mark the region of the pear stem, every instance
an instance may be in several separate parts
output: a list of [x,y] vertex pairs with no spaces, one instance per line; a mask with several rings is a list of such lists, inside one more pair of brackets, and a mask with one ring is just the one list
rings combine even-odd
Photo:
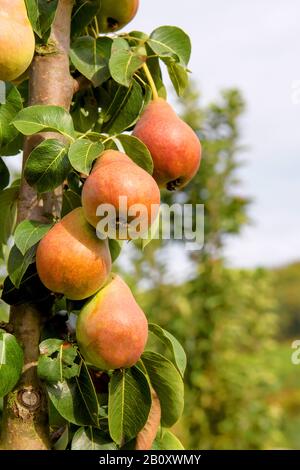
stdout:
[[94,19],[96,34],[97,32],[97,37],[101,36],[100,35],[100,33],[98,21],[96,16],[95,15]]
[[91,30],[93,34],[95,39],[97,39],[98,35],[97,37],[97,33],[94,27],[91,25],[90,28],[91,26]]
[[152,91],[153,99],[158,99],[159,97],[157,89],[154,81],[150,71],[146,63],[143,64],[143,69],[144,71]]

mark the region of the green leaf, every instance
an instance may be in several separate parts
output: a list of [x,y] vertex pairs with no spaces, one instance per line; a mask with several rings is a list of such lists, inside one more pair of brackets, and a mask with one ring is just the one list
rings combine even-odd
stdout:
[[40,193],[41,193],[53,190],[62,184],[71,168],[67,154],[67,149],[63,143],[55,139],[48,139],[39,144],[30,154],[25,167],[25,177],[28,183],[35,188]]
[[17,383],[21,374],[23,365],[23,352],[16,339],[13,335],[9,334],[2,330],[0,330],[0,397],[7,395],[14,387]]
[[74,191],[70,189],[69,189],[65,191],[64,190],[63,196],[62,211],[61,216],[62,214],[62,218],[74,209],[81,206],[81,198],[79,194]]
[[177,339],[170,333],[164,329],[159,326],[155,324],[149,323],[149,331],[150,331],[163,342],[166,347],[171,351],[173,357],[173,361],[178,369],[182,377],[183,377],[186,367],[187,361],[185,352],[183,348]]
[[[148,34],[145,33],[140,31],[135,30],[133,31],[129,31],[131,32],[127,35],[131,38],[129,39],[134,38],[139,39],[143,41],[145,41],[149,38]],[[133,42],[136,43],[136,41]]]
[[120,142],[122,148],[121,149],[139,166],[152,175],[153,171],[153,162],[152,157],[148,149],[144,143],[137,138],[133,136],[125,134],[119,134],[113,139]]
[[0,143],[1,155],[7,155],[4,152],[4,148],[18,136],[18,132],[16,128],[12,125],[12,121],[18,113],[22,110],[23,106],[22,98],[17,88],[14,86],[6,84],[6,96],[5,103],[0,105]]
[[45,33],[49,32],[47,36],[48,38],[50,31],[50,29],[54,19],[58,3],[58,0],[52,0],[48,1],[42,0],[25,0],[28,16],[31,23],[33,29],[36,34],[41,38],[45,35]]
[[10,310],[8,305],[3,301],[0,298],[0,322],[2,321],[8,323],[9,319]]
[[61,416],[68,421],[79,426],[84,425],[90,425],[94,424],[88,413],[83,400],[81,396],[78,392],[77,383],[76,385],[75,379],[67,381],[59,382],[52,384],[47,384],[47,389],[49,397],[53,405]]
[[103,432],[95,428],[91,427],[80,427],[74,435],[71,446],[71,450],[117,450],[116,444],[110,440]]
[[21,180],[22,179],[18,178],[16,179],[11,183],[10,187],[13,188],[17,188],[19,189],[21,184]]
[[98,426],[99,422],[100,407],[98,401],[96,392],[90,375],[87,367],[84,361],[82,361],[81,368],[80,376],[75,378],[77,385],[79,391],[81,395],[90,416],[96,426]]
[[66,420],[61,416],[53,405],[51,401],[52,400],[48,400],[48,408],[49,422],[49,426],[52,428],[60,429],[68,424]]
[[99,114],[98,104],[96,100],[93,96],[85,94],[84,96],[78,94],[74,99],[74,103],[72,107],[71,115],[73,120],[76,131],[81,133],[85,133],[93,129],[98,120]]
[[112,41],[109,37],[94,38],[88,36],[77,38],[72,44],[70,52],[70,59],[79,72],[91,81],[95,87],[99,86],[105,82],[110,77],[109,60],[111,53]]
[[17,132],[17,136],[11,141],[9,142],[1,148],[0,154],[4,156],[13,156],[18,155],[21,151],[23,147],[24,140],[24,136],[20,133],[18,133],[13,125],[10,126]]
[[187,72],[185,68],[180,65],[173,62],[167,61],[167,67],[169,75],[174,87],[176,92],[178,96],[182,96],[184,93],[188,85],[189,81],[188,73]]
[[80,177],[77,172],[73,171],[73,169],[68,173],[67,178],[67,183],[68,189],[70,189],[80,195],[82,190],[82,184],[80,180]]
[[40,344],[40,356],[38,362],[38,374],[41,379],[49,383],[63,381],[63,379],[70,379],[79,375],[80,369],[79,364],[75,363],[76,358],[78,357],[76,349],[70,344],[65,344],[64,341],[55,339],[47,339]]
[[66,450],[67,447],[69,442],[69,427],[70,426],[66,425],[64,430],[62,434],[53,446],[54,450]]
[[116,260],[119,256],[122,250],[122,246],[123,242],[120,240],[109,239],[109,247],[111,255],[112,262],[116,261]]
[[62,374],[59,361],[46,356],[40,356],[38,360],[38,363],[37,372],[40,379],[43,380],[48,383],[54,383],[64,379],[59,379],[63,375]]
[[68,155],[71,164],[74,169],[83,174],[88,175],[90,173],[94,160],[98,158],[102,154],[104,150],[104,145],[100,142],[93,142],[87,139],[81,139],[76,141],[70,146]]
[[109,410],[108,414],[110,435],[117,444],[121,445],[133,439],[143,427],[147,420],[151,406],[151,394],[149,384],[143,372],[134,367],[127,370],[118,370],[113,372],[109,387]]
[[18,288],[13,284],[9,276],[5,277],[2,294],[2,298],[7,304],[12,305],[18,305],[24,303],[36,303],[41,302],[45,300],[50,297],[51,293],[41,282],[37,273],[35,263],[31,263],[26,271]]
[[19,187],[15,186],[6,189],[0,192],[0,244],[6,244],[9,238],[13,231],[16,219],[17,200],[19,192]]
[[0,190],[2,190],[9,184],[10,174],[8,169],[2,158],[0,158]]
[[100,411],[96,393],[91,379],[87,369],[83,362],[82,365],[79,377],[47,385],[47,389],[49,397],[53,405],[61,416],[71,423],[81,426],[87,425],[88,426],[93,425],[98,426],[98,418]]
[[159,236],[160,225],[160,221],[161,217],[160,216],[160,212],[159,212],[156,218],[146,233],[142,235],[141,242],[141,248],[143,252],[149,243],[150,244],[153,239],[157,239],[158,234]]
[[151,450],[159,451],[162,450],[184,450],[183,446],[179,440],[172,432],[167,429],[163,428],[159,430],[154,442]]
[[43,355],[50,356],[54,354],[55,353],[60,352],[60,348],[63,344],[63,340],[62,340],[55,338],[50,338],[41,342],[39,346],[40,354]]
[[184,405],[184,387],[181,375],[171,361],[158,353],[146,351],[142,356],[142,362],[148,373],[151,383],[159,398],[162,413],[161,422],[163,427],[171,427],[178,421],[182,414]]
[[118,83],[124,86],[129,87],[132,81],[133,76],[136,71],[142,66],[145,61],[145,56],[140,55],[133,49],[131,49],[128,43],[125,39],[119,38],[114,39],[111,51],[111,55],[109,63],[109,67],[112,78]]
[[93,19],[97,14],[101,6],[101,2],[97,1],[93,2],[90,0],[82,0],[82,2],[76,2],[73,9],[71,27],[71,36],[73,37],[77,36],[90,24]]
[[24,256],[22,254],[14,244],[10,251],[8,260],[7,267],[8,274],[11,280],[15,287],[19,288],[23,277],[26,271],[30,264],[34,263],[35,259],[36,250],[36,246],[32,246],[26,253]]
[[44,301],[49,298],[51,294],[49,290],[43,285],[37,273],[35,264],[31,264],[24,275],[20,284],[19,288],[16,288],[8,276],[5,278],[3,288],[2,294],[2,298],[7,304],[12,305],[18,305],[26,303],[36,303]]
[[43,131],[51,131],[60,133],[72,141],[75,133],[72,119],[69,113],[63,107],[48,105],[36,105],[34,106],[28,107],[22,110],[18,113],[13,121],[14,126],[24,135],[31,135]]
[[102,131],[112,134],[118,134],[134,126],[138,119],[144,106],[144,96],[140,85],[135,80],[130,88],[119,87],[112,97],[107,108],[104,107],[101,112],[101,118],[103,121]]
[[156,54],[162,58],[166,57],[170,57],[176,62],[180,62],[183,66],[187,66],[190,58],[191,52],[191,42],[189,37],[184,31],[177,27],[169,26],[163,26],[154,30],[151,34],[148,43],[151,48]]
[[40,241],[43,237],[51,228],[54,224],[43,224],[39,222],[30,220],[25,220],[19,224],[16,228],[14,236],[16,246],[20,251],[23,255],[34,245]]

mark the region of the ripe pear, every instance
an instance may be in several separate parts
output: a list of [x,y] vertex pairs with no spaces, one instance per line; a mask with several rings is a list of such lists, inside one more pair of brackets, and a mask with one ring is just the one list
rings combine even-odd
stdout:
[[[99,230],[99,223],[104,217],[104,215],[96,216],[97,207],[108,204],[116,211],[116,219],[112,219],[112,224],[116,237],[112,232],[109,236],[113,238],[129,239],[135,236],[132,229],[133,223],[139,217],[141,224],[137,227],[140,235],[147,231],[158,215],[160,200],[160,191],[155,181],[150,174],[136,164],[126,155],[118,151],[112,150],[106,150],[96,162],[91,173],[84,183],[82,194],[82,204],[85,216],[88,222]],[[142,205],[143,211],[135,214],[129,208],[133,209],[138,204]],[[122,207],[121,197],[126,200],[126,206]]]
[[117,31],[121,29],[126,25],[133,19],[137,12],[139,5],[139,0],[100,0],[101,5],[100,10],[97,15],[99,30],[102,33],[108,33]]
[[112,274],[108,283],[83,308],[78,318],[76,329],[76,334],[79,348],[86,361],[98,368],[104,370],[108,370],[122,368],[128,368],[134,365],[139,359],[144,350],[148,336],[148,324],[144,313],[136,302],[130,289],[127,285],[118,275]]
[[0,0],[0,80],[7,81],[11,81],[16,79],[24,73],[31,63],[34,54],[35,46],[35,40],[33,31],[27,15],[27,12],[24,0]]
[[111,257],[107,241],[98,239],[94,229],[86,222],[82,208],[77,208],[68,214],[59,222],[55,224],[40,242],[37,249],[36,259],[37,269],[40,279],[47,288],[56,293],[63,294],[68,298],[72,300],[82,300],[96,293],[105,283],[110,273],[111,267]]
[[163,98],[158,98],[149,103],[135,127],[133,135],[140,139],[148,148],[152,156],[154,164],[154,171],[153,176],[160,188],[165,188],[171,191],[183,188],[195,175],[199,169],[201,158],[201,144],[195,132],[182,120],[177,115],[171,106]]

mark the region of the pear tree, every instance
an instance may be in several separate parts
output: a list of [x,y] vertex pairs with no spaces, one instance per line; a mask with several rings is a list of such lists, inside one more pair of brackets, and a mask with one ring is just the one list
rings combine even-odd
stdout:
[[[184,376],[186,357],[182,346],[168,331],[147,321],[147,312],[142,311],[124,280],[114,273],[114,264],[126,243],[136,243],[142,248],[152,240],[149,234],[142,241],[142,234],[157,221],[161,191],[175,190],[187,184],[199,170],[202,146],[195,134],[176,114],[168,102],[162,67],[166,69],[176,93],[181,96],[188,85],[188,65],[191,53],[191,43],[187,34],[176,26],[158,26],[152,33],[134,30],[134,15],[143,15],[143,1],[133,0],[0,0],[0,84],[3,90],[0,107],[0,253],[6,264],[6,276],[1,287],[0,320],[0,351],[1,449],[16,450],[182,449],[182,445],[170,429],[181,417],[184,404]],[[143,229],[136,238],[132,230],[136,217],[118,206],[117,197],[126,197],[132,205],[155,206],[157,210],[140,220]],[[104,216],[96,208],[108,203],[115,211],[111,233],[103,233],[100,224]],[[22,177],[16,177],[13,162],[22,153]]]

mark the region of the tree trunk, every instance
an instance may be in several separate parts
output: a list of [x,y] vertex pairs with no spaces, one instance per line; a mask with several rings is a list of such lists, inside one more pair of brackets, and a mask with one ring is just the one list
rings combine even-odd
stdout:
[[[24,351],[24,366],[21,378],[14,391],[7,396],[4,404],[2,438],[2,448],[13,450],[48,450],[50,446],[47,405],[47,400],[42,386],[37,377],[37,362],[39,354],[38,348],[43,317],[47,316],[48,312],[40,311],[37,306],[25,304],[18,306],[12,307],[10,319],[15,334]],[[46,51],[41,55],[35,55],[30,70],[29,93],[29,105],[41,104],[46,105],[57,105],[69,109],[74,91],[74,83],[69,71],[70,25],[73,0],[59,0],[58,7],[51,33],[51,51]],[[22,177],[18,208],[18,222],[27,219],[33,219],[41,222],[45,220],[45,215],[54,210],[54,197],[50,193],[40,202],[36,193]],[[23,169],[27,158],[34,147],[44,139],[49,137],[49,133],[36,135],[26,139],[24,144]],[[60,135],[55,134],[55,138],[61,139]]]

